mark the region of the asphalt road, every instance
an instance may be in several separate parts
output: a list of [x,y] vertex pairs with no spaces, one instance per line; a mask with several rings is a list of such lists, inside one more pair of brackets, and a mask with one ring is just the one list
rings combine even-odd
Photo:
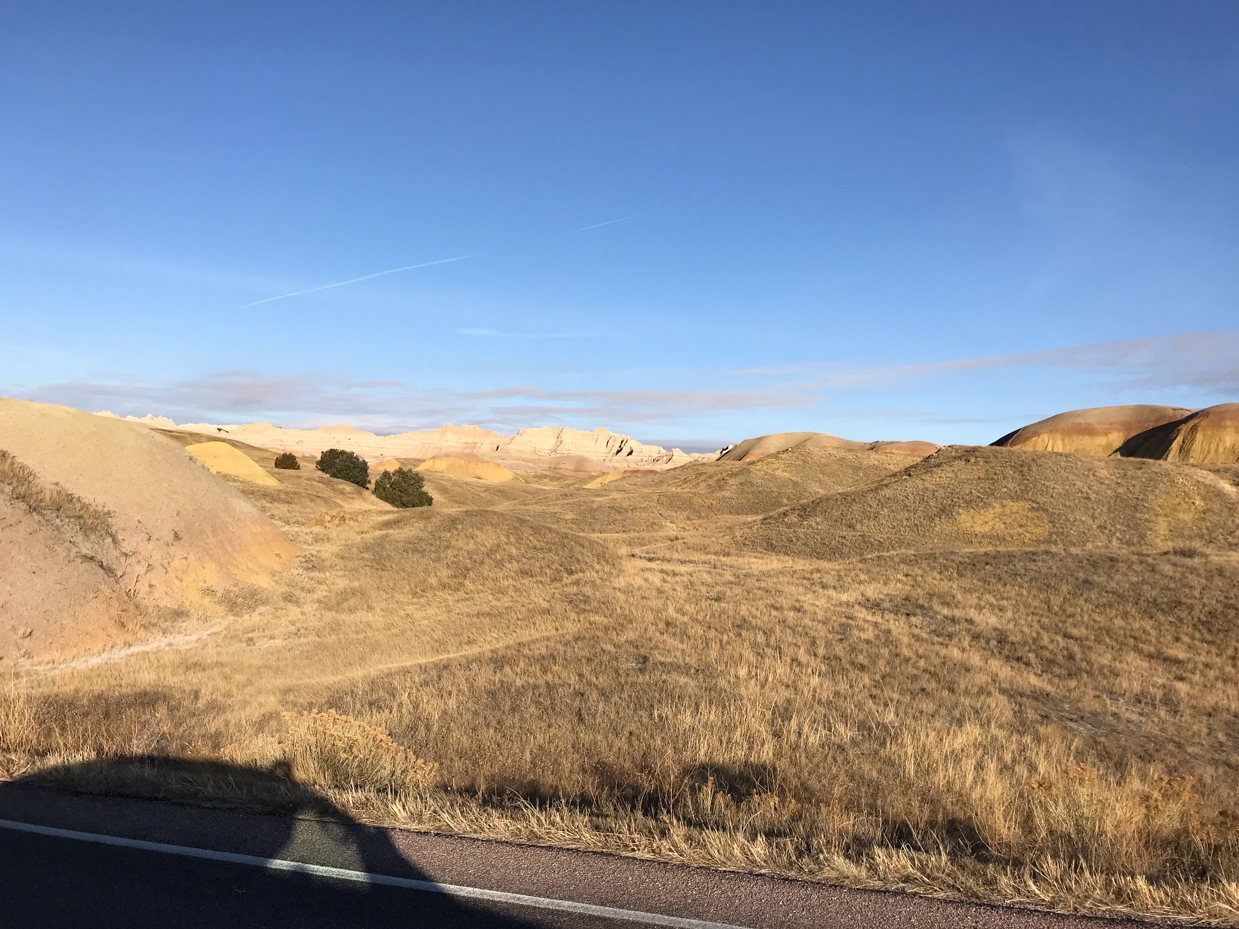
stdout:
[[[1155,924],[1065,917],[1020,910],[945,902],[898,894],[850,890],[818,884],[676,866],[604,855],[369,828],[355,823],[285,818],[242,811],[139,800],[78,795],[29,786],[0,784],[0,923],[5,929],[91,927],[152,927],[469,927],[473,929],[577,927],[592,929],[653,925],[708,929],[711,923],[755,929],[830,929],[834,927],[1003,927],[1007,929],[1132,929]],[[319,869],[314,873],[292,870],[302,863]]]

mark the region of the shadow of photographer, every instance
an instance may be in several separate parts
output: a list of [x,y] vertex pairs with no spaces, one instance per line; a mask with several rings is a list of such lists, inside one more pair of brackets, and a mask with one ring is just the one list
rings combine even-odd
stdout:
[[[536,924],[486,904],[476,904],[445,894],[157,852],[0,828],[0,913],[6,926],[105,927],[296,927],[302,929],[355,926],[417,926],[522,929]],[[386,831],[358,823],[324,796],[294,779],[286,763],[265,769],[214,762],[177,760],[158,756],[129,756],[64,765],[0,785],[0,819],[81,832],[248,855],[260,859],[304,862],[417,881],[433,880],[399,851]],[[183,802],[154,803],[132,799],[143,797]]]

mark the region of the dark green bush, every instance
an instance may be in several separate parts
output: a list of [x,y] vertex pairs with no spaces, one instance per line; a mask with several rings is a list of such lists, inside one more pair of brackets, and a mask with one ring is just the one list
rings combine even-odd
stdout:
[[432,496],[424,490],[424,479],[422,474],[413,470],[399,468],[392,471],[385,471],[375,480],[374,493],[378,498],[396,507],[405,508],[428,506],[432,504]]
[[301,469],[296,455],[286,452],[278,455],[275,459],[274,465],[275,469],[295,470]]
[[369,486],[368,466],[367,462],[353,452],[336,448],[331,448],[322,452],[316,464],[316,468],[331,477],[351,482],[363,488]]

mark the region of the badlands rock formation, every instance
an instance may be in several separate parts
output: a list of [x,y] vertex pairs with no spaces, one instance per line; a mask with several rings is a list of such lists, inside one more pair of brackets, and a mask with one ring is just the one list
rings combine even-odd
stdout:
[[880,442],[866,443],[843,439],[829,434],[812,432],[773,434],[751,438],[722,450],[718,456],[719,461],[752,461],[771,454],[793,448],[838,448],[856,451],[879,451],[912,455],[923,457],[937,451],[940,446],[927,442]]
[[[60,406],[0,398],[0,449],[4,450],[0,479],[0,653],[15,648],[35,654],[62,654],[124,640],[140,617],[154,608],[201,602],[204,589],[222,590],[239,583],[268,585],[273,572],[294,568],[298,549],[238,491],[215,475],[175,442],[144,427]],[[20,621],[23,629],[6,628]]]
[[995,441],[993,445],[1101,456],[1113,455],[1127,441],[1138,434],[1189,415],[1192,411],[1184,408],[1150,405],[1127,405],[1076,410],[1059,414],[1016,430]]
[[[200,423],[176,424],[164,417],[127,417],[128,420],[161,428],[215,435],[225,435],[261,447],[314,457],[331,446],[351,450],[370,461],[387,458],[411,458],[458,457],[472,455],[502,464],[512,470],[555,468],[595,472],[639,468],[659,470],[714,456],[695,455],[637,442],[629,437],[602,428],[589,432],[563,427],[543,427],[520,430],[515,436],[502,435],[476,426],[448,424],[436,430],[383,436],[342,425],[305,430],[276,427],[267,422],[230,425]],[[100,416],[115,416],[107,411]]]
[[1239,464],[1239,403],[1227,403],[1196,411],[1184,408],[1148,405],[1117,406],[1069,411],[1024,427],[998,439],[993,445],[1101,456],[1115,456],[1199,463]]

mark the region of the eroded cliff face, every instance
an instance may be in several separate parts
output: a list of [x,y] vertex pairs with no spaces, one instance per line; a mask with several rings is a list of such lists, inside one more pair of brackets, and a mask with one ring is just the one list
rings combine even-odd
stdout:
[[672,467],[692,461],[695,457],[710,458],[714,456],[691,456],[677,449],[669,451],[661,447],[638,442],[625,435],[613,433],[603,427],[589,432],[562,427],[540,427],[521,430],[497,451],[517,460],[539,463],[556,459],[582,459],[606,464],[606,469],[659,468]]
[[210,435],[227,435],[261,447],[311,456],[331,447],[348,449],[371,461],[396,458],[428,459],[438,457],[476,456],[518,470],[557,468],[584,471],[602,471],[670,468],[699,459],[713,459],[715,455],[690,455],[678,450],[645,444],[600,427],[592,432],[563,427],[540,427],[520,430],[515,436],[504,435],[472,425],[446,425],[435,430],[383,436],[342,425],[306,430],[282,428],[266,422],[242,424],[189,423],[178,425],[164,417],[128,418],[152,426]]

